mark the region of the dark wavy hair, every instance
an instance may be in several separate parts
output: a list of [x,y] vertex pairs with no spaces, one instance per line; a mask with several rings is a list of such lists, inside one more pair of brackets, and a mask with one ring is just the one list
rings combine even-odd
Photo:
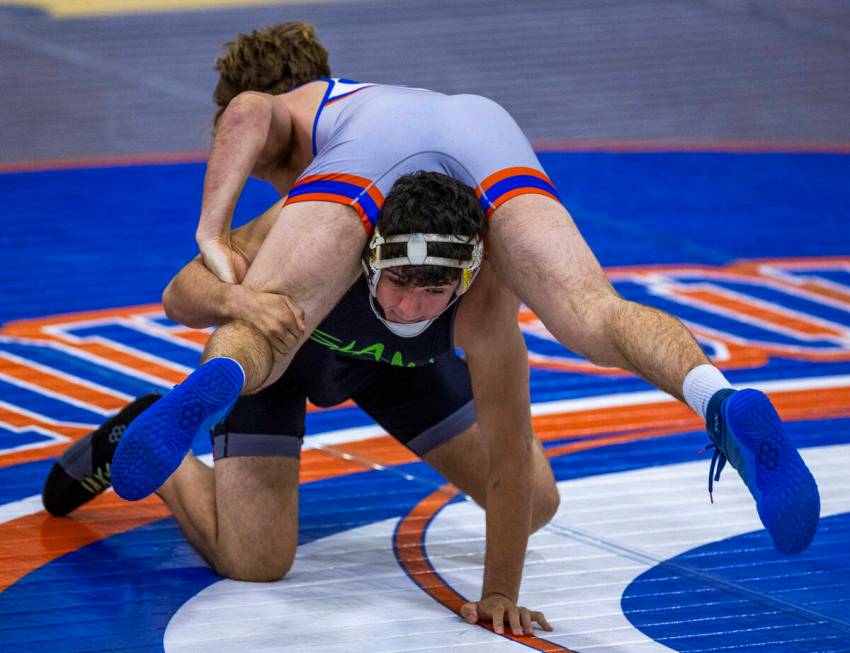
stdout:
[[327,51],[319,41],[314,27],[306,22],[290,21],[237,36],[236,40],[225,44],[223,55],[215,62],[215,69],[220,75],[213,96],[218,109],[214,122],[215,124],[233,97],[245,91],[256,91],[274,94],[282,94],[302,84],[331,74]]
[[[488,225],[484,211],[473,189],[459,181],[441,173],[421,171],[400,177],[392,187],[384,202],[378,224],[381,235],[386,236],[413,233],[429,233],[467,237],[470,241],[476,237],[484,238]],[[403,266],[391,268],[395,277],[404,285],[415,286],[437,286],[451,283],[460,278],[461,269],[438,266],[424,265],[420,266]],[[470,260],[473,245],[445,243],[428,243],[429,254],[462,260]],[[382,251],[384,259],[406,254],[406,243],[384,245]],[[363,256],[369,254],[368,244]]]

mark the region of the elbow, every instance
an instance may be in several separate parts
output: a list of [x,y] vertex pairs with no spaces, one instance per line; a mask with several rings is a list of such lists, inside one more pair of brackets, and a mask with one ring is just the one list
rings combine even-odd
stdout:
[[218,122],[216,132],[223,131],[240,130],[244,128],[254,129],[261,124],[268,125],[271,115],[271,107],[267,98],[259,93],[251,91],[245,91],[233,98],[227,106]]
[[166,287],[162,293],[161,300],[165,314],[170,319],[174,321],[183,323],[182,316],[179,309],[179,304],[176,300],[176,292],[174,286],[176,281],[172,280]]
[[161,299],[164,311],[167,317],[172,320],[191,328],[204,328],[211,325],[201,323],[198,319],[193,319],[192,315],[183,308],[184,304],[181,300],[179,290],[175,279],[170,282],[163,292]]

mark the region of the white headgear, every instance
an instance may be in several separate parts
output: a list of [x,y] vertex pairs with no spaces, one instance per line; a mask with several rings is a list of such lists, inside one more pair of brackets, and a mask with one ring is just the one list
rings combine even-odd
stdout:
[[[386,325],[391,332],[403,337],[414,337],[422,333],[436,318],[409,324],[390,322],[383,317],[374,302],[381,270],[392,267],[429,265],[461,269],[461,278],[452,301],[447,305],[445,310],[470,288],[480,269],[483,258],[484,248],[482,239],[478,236],[465,237],[450,235],[419,233],[400,234],[387,237],[383,237],[376,226],[369,245],[369,254],[362,263],[370,291],[370,304],[377,318]],[[468,245],[472,247],[470,258],[465,260],[428,255],[429,243],[446,243]],[[406,254],[390,258],[383,258],[382,253],[383,244],[407,243]]]

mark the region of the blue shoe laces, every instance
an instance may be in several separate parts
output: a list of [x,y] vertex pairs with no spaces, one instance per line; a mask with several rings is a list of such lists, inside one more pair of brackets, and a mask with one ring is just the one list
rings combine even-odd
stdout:
[[730,389],[723,389],[714,394],[707,410],[707,430],[712,443],[703,448],[699,453],[703,453],[711,449],[714,451],[709,470],[708,485],[708,490],[711,503],[713,504],[713,483],[720,481],[720,476],[728,461],[728,457],[718,444],[723,438],[723,431],[721,419],[721,404],[735,391]]
[[727,464],[728,460],[725,454],[714,444],[710,444],[698,453],[703,453],[710,449],[714,450],[709,470],[708,481],[708,490],[711,504],[713,504],[713,482],[719,482],[721,473]]

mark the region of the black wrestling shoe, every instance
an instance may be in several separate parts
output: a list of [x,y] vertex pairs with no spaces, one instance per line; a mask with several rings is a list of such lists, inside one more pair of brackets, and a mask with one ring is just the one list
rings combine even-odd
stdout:
[[158,394],[149,394],[138,398],[126,406],[97,429],[70,446],[53,466],[43,488],[42,499],[45,509],[54,516],[64,516],[71,512],[109,488],[111,484],[110,465],[117,446],[128,425],[141,413],[162,397]]

